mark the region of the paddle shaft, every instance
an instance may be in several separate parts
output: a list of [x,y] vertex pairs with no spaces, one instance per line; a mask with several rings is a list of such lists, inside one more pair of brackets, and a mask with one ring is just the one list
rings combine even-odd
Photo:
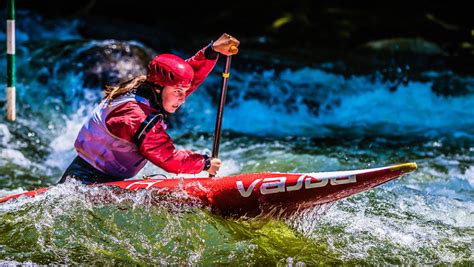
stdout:
[[[223,116],[224,107],[226,98],[228,80],[229,76],[229,72],[231,63],[231,56],[227,56],[224,71],[222,75],[223,77],[221,92],[217,114],[216,121],[216,125],[215,127],[214,138],[212,156],[212,158],[217,158],[218,156],[219,146],[221,133],[221,129]],[[214,177],[214,175],[210,174],[209,177]]]

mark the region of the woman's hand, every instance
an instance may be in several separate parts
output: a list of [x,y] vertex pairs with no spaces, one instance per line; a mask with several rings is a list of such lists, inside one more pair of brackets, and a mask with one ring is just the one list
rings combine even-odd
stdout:
[[211,161],[211,167],[207,170],[209,174],[214,175],[216,175],[218,170],[219,170],[221,164],[221,160],[217,158],[212,158]]
[[234,55],[238,53],[238,47],[240,43],[240,41],[226,33],[223,33],[217,40],[213,42],[212,47],[213,50],[227,56]]

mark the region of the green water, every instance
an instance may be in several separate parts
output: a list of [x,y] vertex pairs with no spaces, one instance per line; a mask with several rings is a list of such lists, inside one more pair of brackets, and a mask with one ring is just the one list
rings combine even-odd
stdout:
[[[38,264],[147,265],[296,265],[318,265],[455,264],[464,265],[473,263],[473,246],[474,226],[472,178],[473,170],[472,143],[461,140],[441,140],[433,145],[432,141],[406,140],[359,138],[346,139],[320,138],[267,138],[225,134],[233,140],[222,143],[222,157],[225,165],[222,172],[230,174],[236,172],[289,171],[301,172],[339,170],[379,166],[415,160],[420,167],[417,171],[385,185],[324,207],[316,207],[287,218],[276,218],[266,213],[256,218],[225,218],[212,213],[205,207],[187,206],[171,201],[157,201],[151,192],[138,192],[117,196],[107,189],[92,189],[76,184],[57,186],[43,196],[0,205],[0,257],[5,263],[30,262]],[[205,135],[189,135],[180,139],[179,143],[190,143],[193,149],[203,149],[210,138]],[[44,183],[52,183],[58,174],[54,172]],[[14,189],[18,180],[3,183]],[[28,188],[34,185],[27,181],[22,184]],[[149,166],[147,172],[159,171]],[[34,179],[34,170],[28,174]]]

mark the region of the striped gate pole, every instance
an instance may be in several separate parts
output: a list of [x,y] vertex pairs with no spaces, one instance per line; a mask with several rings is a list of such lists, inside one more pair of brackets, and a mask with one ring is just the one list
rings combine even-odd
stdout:
[[15,121],[16,117],[16,104],[15,73],[15,5],[14,0],[8,0],[7,15],[7,99],[6,103],[7,107],[7,112],[6,117],[8,121]]

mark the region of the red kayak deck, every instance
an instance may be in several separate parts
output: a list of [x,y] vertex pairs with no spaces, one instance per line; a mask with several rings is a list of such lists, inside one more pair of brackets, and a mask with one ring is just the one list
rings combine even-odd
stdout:
[[[229,215],[253,215],[276,208],[283,212],[291,212],[338,200],[369,189],[399,177],[407,173],[414,171],[417,167],[416,163],[405,163],[386,167],[361,170],[328,172],[310,173],[261,173],[212,178],[183,178],[130,180],[98,184],[93,186],[102,186],[117,187],[128,190],[155,190],[160,194],[167,194],[180,191],[187,193],[195,201],[199,201],[204,205],[219,213]],[[48,188],[41,188],[37,190],[14,195],[0,199],[0,203],[23,196],[33,197],[48,190]]]

